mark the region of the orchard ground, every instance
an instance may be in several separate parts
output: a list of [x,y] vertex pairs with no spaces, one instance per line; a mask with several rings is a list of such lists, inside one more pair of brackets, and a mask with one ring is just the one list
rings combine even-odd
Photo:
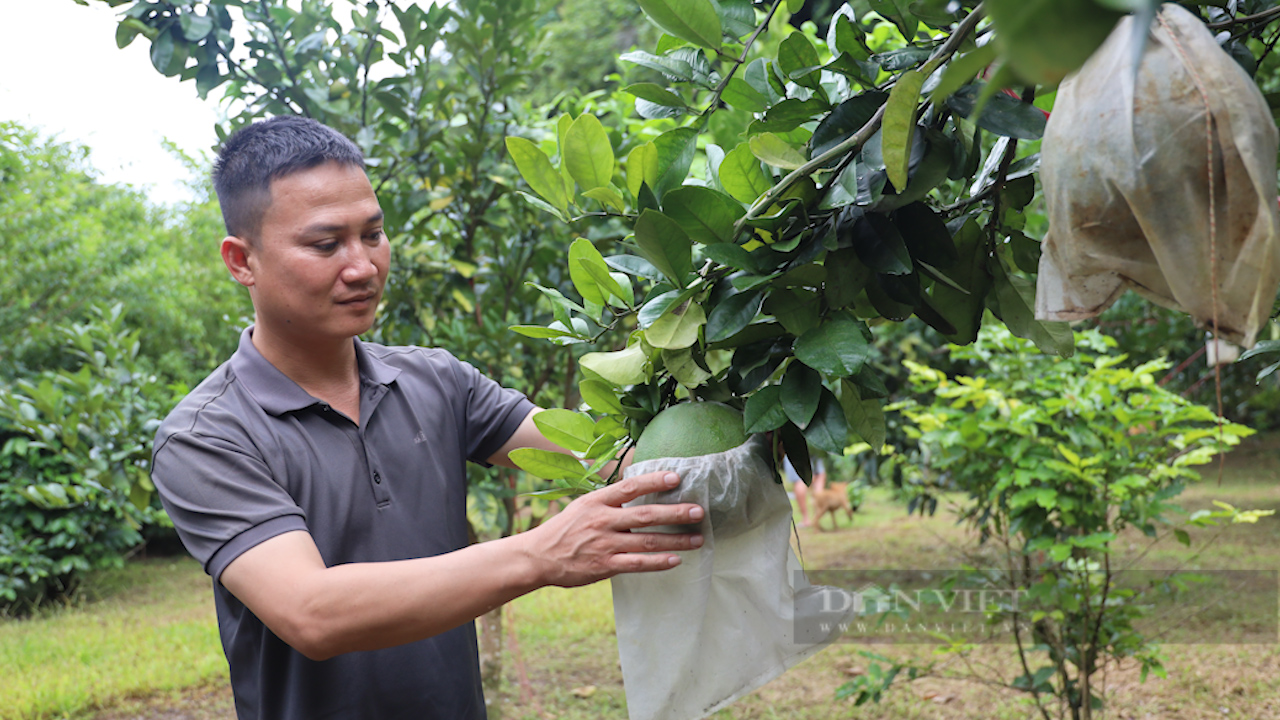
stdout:
[[[27,620],[0,620],[0,718],[103,720],[232,720],[234,716],[206,576],[187,558],[152,558],[94,577],[74,603]],[[577,590],[543,589],[507,606],[506,678],[497,698],[503,717],[524,720],[626,718],[625,700],[614,635],[608,582]],[[965,662],[949,660],[944,672],[978,677],[977,681],[929,678],[893,688],[882,703],[857,708],[834,698],[836,688],[868,668],[860,650],[873,650],[895,659],[930,660],[933,645],[840,645],[831,646],[714,718],[1025,718],[1035,713],[1023,698],[984,682],[994,677],[1010,677],[1014,652],[1010,646],[984,646]],[[1280,643],[1243,645],[1172,645],[1165,647],[1168,678],[1140,682],[1135,668],[1109,668],[1105,676],[1110,718],[1280,718]],[[884,490],[874,490],[851,524],[842,515],[839,531],[800,530],[799,538],[808,567],[861,569],[953,567],[975,541],[941,506],[935,518],[906,517]],[[1206,480],[1185,492],[1181,502],[1190,512],[1221,500],[1243,508],[1280,509],[1280,433],[1252,439],[1228,457],[1220,486],[1215,465],[1203,468]],[[1202,568],[1280,569],[1280,516],[1228,529],[1207,546],[1197,564]],[[1156,567],[1186,558],[1191,552],[1169,539],[1148,550],[1146,565]],[[1149,543],[1138,534],[1121,538],[1120,555],[1143,552]],[[1193,534],[1193,550],[1207,542],[1215,530]]]

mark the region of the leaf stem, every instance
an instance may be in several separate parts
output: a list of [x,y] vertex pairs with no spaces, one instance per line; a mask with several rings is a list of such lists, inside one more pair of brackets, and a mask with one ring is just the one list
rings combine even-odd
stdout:
[[776,0],[761,23],[754,31],[744,44],[743,49],[739,57],[735,59],[718,50],[717,54],[724,59],[733,63],[733,67],[726,73],[718,85],[714,88],[711,100],[706,107],[698,115],[704,117],[713,112],[719,105],[722,94],[737,71],[746,61],[751,48],[758,38],[767,27],[784,0]]
[[1260,12],[1252,15],[1237,17],[1230,20],[1206,24],[1206,27],[1212,30],[1216,30],[1228,28],[1236,25],[1248,23],[1263,24],[1280,16],[1280,5],[1265,11]]

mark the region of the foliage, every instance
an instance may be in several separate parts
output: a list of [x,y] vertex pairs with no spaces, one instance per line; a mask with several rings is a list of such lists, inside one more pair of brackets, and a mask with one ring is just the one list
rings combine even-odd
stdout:
[[0,388],[0,467],[5,481],[0,486],[0,606],[25,612],[43,601],[70,592],[85,571],[121,565],[125,553],[140,542],[142,525],[162,521],[162,514],[151,505],[152,486],[148,475],[151,439],[159,422],[186,389],[166,386],[139,355],[141,330],[125,331],[123,306],[118,304],[108,311],[96,310],[94,321],[58,328],[58,336],[79,360],[79,368],[48,370]]
[[[589,407],[607,420],[579,438],[593,449],[583,457],[603,462],[621,450],[659,409],[689,395],[732,403],[744,409],[747,432],[775,431],[793,457],[802,457],[805,441],[832,453],[861,438],[874,448],[883,444],[885,382],[873,369],[873,325],[903,321],[914,315],[957,342],[973,339],[986,308],[1050,352],[1070,354],[1070,334],[1063,325],[1033,321],[1030,309],[1035,243],[1024,235],[1020,212],[1034,196],[1037,153],[1018,159],[1019,141],[1039,138],[1046,116],[1028,102],[1001,95],[986,101],[991,87],[973,79],[983,65],[951,59],[960,49],[975,51],[972,34],[982,16],[961,4],[917,3],[909,13],[889,4],[841,8],[824,35],[788,25],[780,2],[768,6],[685,0],[641,4],[650,19],[666,31],[655,53],[630,52],[622,60],[662,72],[666,83],[638,83],[625,89],[648,124],[615,138],[592,113],[560,116],[556,134],[540,145],[520,137],[508,138],[507,149],[535,194],[530,202],[565,220],[618,216],[634,231],[610,258],[579,240],[569,251],[570,276],[582,302],[550,295],[558,320],[545,328],[515,328],[519,332],[564,343],[599,344],[621,329],[630,335],[624,348],[584,354],[581,363],[593,391],[582,393]],[[945,66],[943,85],[930,103],[922,94],[923,80]],[[591,486],[579,473],[561,472],[552,479],[579,490]],[[1001,136],[988,148],[981,140],[987,132]]]
[[[1174,527],[1174,516],[1183,512],[1174,499],[1199,476],[1193,469],[1233,446],[1253,431],[1221,420],[1206,407],[1192,404],[1156,385],[1157,374],[1170,366],[1158,359],[1128,369],[1125,356],[1109,354],[1116,342],[1094,330],[1076,335],[1077,354],[1069,359],[1045,357],[1001,327],[988,326],[971,347],[952,347],[953,359],[971,361],[984,370],[984,377],[950,376],[924,365],[907,361],[917,399],[899,405],[930,465],[946,482],[935,486],[962,492],[960,519],[978,532],[983,542],[994,540],[1001,545],[999,568],[980,568],[993,584],[1027,589],[1023,601],[987,607],[988,619],[1011,626],[1025,673],[1011,687],[1030,694],[1047,718],[1043,694],[1064,700],[1072,718],[1087,717],[1089,704],[1101,702],[1093,676],[1110,660],[1135,659],[1146,673],[1164,673],[1155,642],[1135,627],[1150,602],[1139,590],[1123,586],[1113,562],[1113,543],[1130,528],[1151,537],[1170,533],[1186,545],[1191,541],[1185,529]],[[1188,526],[1205,527],[1222,521],[1253,522],[1270,512],[1242,512],[1225,505],[1222,511],[1193,514]],[[865,694],[878,691],[870,686],[857,689]]]
[[247,312],[247,298],[227,275],[212,247],[221,234],[217,211],[207,199],[175,208],[150,207],[142,194],[125,187],[100,183],[86,163],[87,149],[41,139],[36,132],[15,123],[0,123],[0,237],[0,257],[11,280],[0,285],[0,332],[8,340],[0,380],[79,363],[61,344],[60,329],[92,319],[94,305],[123,302],[127,326],[148,328],[141,339],[143,355],[153,358],[165,377],[191,383],[199,380],[234,347],[235,338],[227,339],[224,326]]

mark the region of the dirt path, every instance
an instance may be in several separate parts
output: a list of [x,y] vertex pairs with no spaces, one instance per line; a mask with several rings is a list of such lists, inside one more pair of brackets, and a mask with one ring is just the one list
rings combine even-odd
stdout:
[[193,688],[141,698],[128,700],[112,709],[90,716],[90,720],[236,720],[230,685],[223,683],[214,685]]

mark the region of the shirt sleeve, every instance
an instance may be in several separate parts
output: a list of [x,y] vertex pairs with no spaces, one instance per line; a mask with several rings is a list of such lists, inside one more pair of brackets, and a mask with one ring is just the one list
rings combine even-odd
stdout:
[[295,530],[307,531],[304,512],[272,476],[265,461],[227,439],[186,430],[169,436],[157,445],[153,461],[152,478],[162,502],[187,550],[199,561],[216,582],[225,568],[242,553],[272,537]]
[[521,393],[513,389],[505,388],[482,374],[470,364],[454,359],[454,373],[460,392],[458,397],[462,404],[455,409],[461,416],[461,425],[464,429],[464,437],[466,457],[471,461],[488,467],[487,459],[497,452],[516,431],[524,419],[536,406]]

